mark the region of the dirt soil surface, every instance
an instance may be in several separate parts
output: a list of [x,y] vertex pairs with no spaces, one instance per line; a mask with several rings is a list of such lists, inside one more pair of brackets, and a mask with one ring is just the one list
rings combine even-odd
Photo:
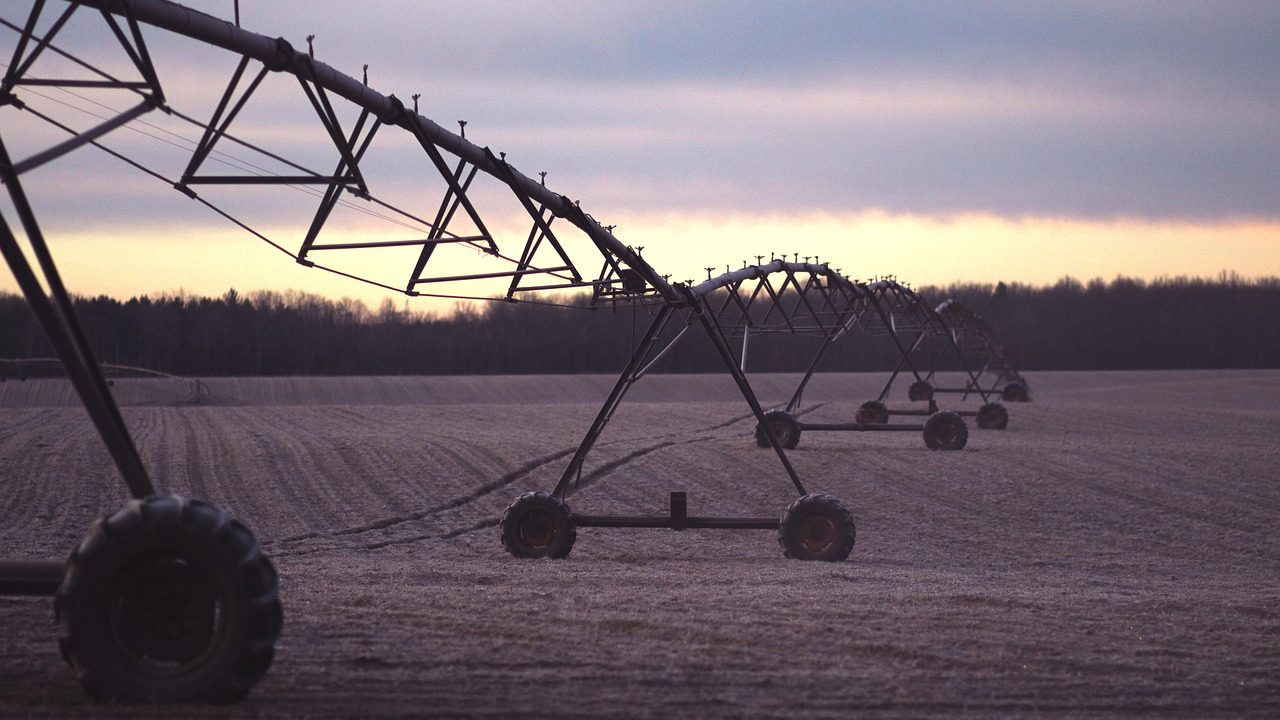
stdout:
[[[784,559],[773,531],[582,530],[566,561],[518,561],[501,550],[496,523],[506,505],[523,491],[552,488],[612,382],[608,377],[310,378],[115,381],[125,414],[160,489],[214,501],[254,528],[281,574],[286,624],[271,671],[245,702],[231,707],[115,708],[92,705],[58,654],[50,598],[0,598],[0,717],[776,717],[780,718],[1143,717],[1280,718],[1280,372],[1034,373],[1031,404],[1011,404],[1007,431],[971,429],[962,452],[930,452],[918,433],[807,433],[790,456],[809,490],[839,496],[856,516],[858,545],[846,563],[809,563]],[[691,515],[778,516],[796,493],[775,456],[752,442],[754,420],[727,377],[653,375],[624,402],[568,499],[579,513],[663,514],[671,490],[687,490]],[[123,505],[126,493],[85,415],[60,380],[0,382],[0,558],[64,558],[94,519]],[[879,389],[880,375],[831,375],[808,390],[804,420],[846,421]],[[794,376],[754,378],[769,404],[784,402]]]

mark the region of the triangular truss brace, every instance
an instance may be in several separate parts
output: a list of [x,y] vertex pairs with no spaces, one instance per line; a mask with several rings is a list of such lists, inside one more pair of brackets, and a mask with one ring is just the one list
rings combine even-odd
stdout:
[[[0,82],[0,105],[13,105],[22,109],[24,105],[12,92],[18,86],[41,87],[116,89],[128,90],[142,95],[142,102],[86,131],[79,132],[65,128],[73,134],[70,139],[39,152],[24,160],[12,164],[13,172],[20,175],[87,144],[155,108],[164,106],[164,95],[137,22],[127,5],[124,12],[129,31],[128,36],[111,13],[102,10],[102,16],[142,78],[139,82],[119,80],[84,61],[51,47],[52,40],[64,27],[79,5],[73,2],[58,16],[43,36],[37,36],[35,30],[45,6],[45,0],[36,0],[20,35],[4,77]],[[29,73],[36,60],[47,50],[56,53],[96,75],[99,79],[53,78],[30,77]]]
[[[409,283],[410,295],[418,285],[473,279],[512,278],[505,297],[512,298],[516,292],[544,291],[588,286],[550,227],[555,215],[545,205],[535,206],[528,194],[523,190],[507,162],[485,148],[486,159],[497,171],[493,174],[507,184],[533,220],[533,224],[515,270],[462,276],[422,277],[422,272],[435,244],[425,247]],[[533,258],[544,241],[554,249],[562,264],[550,267],[533,266]],[[465,196],[465,187],[456,186],[464,164],[460,162],[457,170],[446,178],[452,177],[451,192],[456,187],[457,201],[469,209],[470,205]],[[529,275],[548,275],[562,281],[533,286],[521,286],[521,281]],[[421,138],[422,145],[434,159],[439,154],[434,145]],[[488,237],[478,216],[473,215],[473,220]],[[474,167],[467,179],[467,184],[475,173]],[[454,213],[451,207],[448,218]],[[446,203],[451,199],[446,194]],[[438,166],[444,163],[440,160]]]

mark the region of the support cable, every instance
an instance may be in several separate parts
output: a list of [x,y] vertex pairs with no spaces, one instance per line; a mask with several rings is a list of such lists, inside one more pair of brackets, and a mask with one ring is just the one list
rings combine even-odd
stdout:
[[[350,274],[307,260],[304,264],[341,275],[382,288],[413,296],[470,299],[492,302],[526,302],[557,307],[578,308],[582,306],[504,297],[486,297],[440,293],[410,292],[367,278]],[[342,199],[337,200],[342,206],[409,229],[431,231],[432,225],[403,210],[366,194],[365,198],[400,215],[420,223],[426,228],[420,228]],[[108,73],[50,43],[47,38],[40,38],[42,46],[107,81],[121,85],[143,95],[137,88],[130,87]],[[213,158],[227,165],[257,176],[280,176],[250,161],[214,149],[212,153],[228,159]],[[124,125],[136,133],[187,151],[199,148],[199,143],[155,124],[143,121],[144,125],[193,146],[187,147],[131,126]],[[224,132],[223,136],[240,145],[309,174],[313,172],[283,157]],[[592,284],[551,269],[526,267],[524,272],[546,274],[568,283],[568,287],[584,287]],[[521,262],[497,251],[495,247],[486,247],[473,240],[460,240],[465,244],[519,267]],[[202,203],[231,220],[241,227],[297,259],[294,255],[250,228],[203,198]],[[99,148],[156,178],[164,178],[160,174],[117,152],[93,142]],[[166,112],[206,132],[210,129],[209,125],[166,105]],[[102,117],[96,113],[37,92],[33,94],[90,116]],[[59,86],[62,92],[108,110],[115,111],[107,105]],[[297,191],[304,192],[314,197],[323,197],[323,193],[313,188],[286,183],[280,183]],[[0,17],[0,23],[24,37],[29,34],[10,22]],[[191,191],[165,179],[168,183],[192,197],[197,197]],[[460,236],[439,228],[439,235],[455,238]],[[60,123],[51,123],[75,135],[75,131]],[[48,115],[36,114],[44,120],[53,121]]]
[[[404,289],[308,260],[307,266],[411,297],[423,297],[491,302],[521,303],[570,309],[591,309],[585,306],[532,299],[421,292],[407,293]],[[247,232],[297,261],[297,255],[202,196],[191,192],[186,194]],[[113,149],[93,139],[88,143],[154,178],[174,187],[178,185],[176,181]],[[43,121],[73,135],[78,135],[77,131],[26,104],[24,109]],[[501,253],[488,253],[485,247],[474,241],[467,241],[467,245],[512,264],[518,264],[518,261]],[[365,211],[369,214],[406,227],[412,227],[380,214]],[[573,279],[561,273],[542,271],[546,274],[568,281]],[[71,106],[39,93],[34,93],[51,101],[91,114],[87,111]],[[313,189],[290,185],[294,189],[302,189],[316,196],[321,194]],[[167,141],[133,129],[135,131],[163,142]],[[539,268],[532,268],[529,272],[536,272]],[[365,210],[353,205],[353,209]]]
[[[495,296],[482,296],[442,293],[415,292],[412,296],[421,297],[489,302],[523,303],[527,304],[568,309],[590,310],[590,307],[549,301]],[[191,192],[190,197],[255,237],[285,254],[296,262],[300,258],[294,253],[202,196]],[[88,143],[125,163],[170,186],[177,186],[176,181],[113,149],[95,140]],[[406,295],[405,290],[365,277],[353,274],[308,260],[307,266],[386,290]],[[46,122],[66,132],[77,135],[75,130],[36,110],[28,104],[24,109]],[[514,263],[513,259],[498,255],[503,260]],[[476,249],[483,250],[481,246],[475,245]]]

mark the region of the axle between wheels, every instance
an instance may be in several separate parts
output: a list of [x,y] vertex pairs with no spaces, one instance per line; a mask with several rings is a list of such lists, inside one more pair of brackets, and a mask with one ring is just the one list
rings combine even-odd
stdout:
[[758,424],[755,430],[755,441],[760,448],[770,447],[770,433],[784,449],[793,449],[797,447],[803,431],[836,431],[859,432],[910,431],[922,432],[925,445],[932,450],[960,450],[965,446],[968,436],[967,426],[958,414],[946,411],[934,413],[922,424],[887,424],[887,413],[870,416],[867,405],[860,409],[857,423],[803,423],[784,410],[770,410],[764,414],[765,421]]
[[806,494],[793,501],[779,519],[755,517],[699,517],[687,515],[687,495],[683,492],[672,492],[669,516],[629,516],[575,515],[562,497],[543,491],[524,493],[508,506],[501,521],[501,540],[505,549],[515,557],[560,559],[567,556],[574,545],[579,527],[627,528],[665,528],[675,530],[691,528],[726,529],[760,529],[775,530],[786,557],[803,560],[842,561],[851,553],[856,537],[856,530],[851,513],[833,496],[822,494]]

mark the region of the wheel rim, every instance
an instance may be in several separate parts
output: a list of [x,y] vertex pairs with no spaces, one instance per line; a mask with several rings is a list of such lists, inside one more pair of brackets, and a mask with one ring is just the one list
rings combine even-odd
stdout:
[[791,438],[790,426],[786,421],[780,418],[772,418],[769,423],[770,432],[780,445],[787,445]]
[[939,444],[945,447],[951,447],[955,445],[959,436],[958,428],[951,422],[940,423],[937,434]]
[[129,658],[155,672],[178,672],[199,662],[212,651],[226,630],[226,604],[206,575],[178,556],[163,554],[137,560],[120,573],[109,592],[108,621],[117,644]]
[[811,554],[819,554],[833,546],[836,539],[836,525],[831,519],[824,516],[815,514],[804,518],[797,529],[797,537],[804,550]]
[[954,427],[948,425],[944,427],[942,436],[943,444],[949,447],[954,445],[958,437],[958,434]]
[[521,540],[527,547],[539,549],[548,547],[553,543],[557,535],[556,525],[550,513],[543,509],[532,509],[521,517],[518,528],[518,533]]

